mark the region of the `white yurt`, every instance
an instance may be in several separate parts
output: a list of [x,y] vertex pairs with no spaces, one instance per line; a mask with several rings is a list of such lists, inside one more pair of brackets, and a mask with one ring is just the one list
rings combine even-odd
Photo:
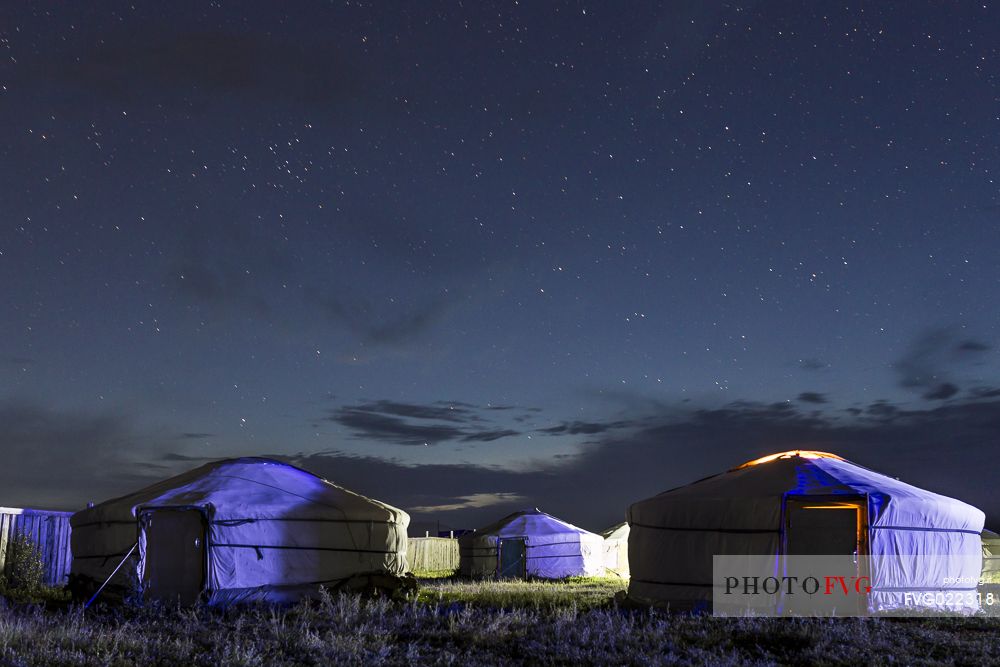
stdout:
[[535,508],[514,513],[490,525],[459,538],[460,562],[460,574],[474,577],[523,578],[530,577],[556,579],[574,576],[601,576],[604,570],[603,538],[558,519]]
[[982,579],[983,583],[990,586],[995,586],[1000,585],[1000,535],[993,531],[984,529],[981,535],[982,552],[983,556]]
[[285,602],[316,594],[321,585],[332,587],[359,574],[399,576],[406,572],[407,513],[350,491],[286,463],[263,458],[240,458],[213,462],[128,495],[77,512],[72,518],[72,574],[76,585],[99,586],[122,564],[110,583],[121,589],[135,588],[147,599],[178,600],[185,604],[201,598],[211,604],[261,600]]
[[630,574],[628,556],[628,541],[630,530],[628,522],[622,522],[600,533],[604,539],[605,569],[608,576],[618,576],[622,578],[629,578]]
[[[909,485],[825,452],[794,450],[756,459],[732,469],[633,504],[628,510],[630,580],[628,598],[639,602],[668,605],[675,609],[709,608],[713,589],[713,555],[771,555],[777,572],[780,559],[787,554],[871,555],[871,591],[867,598],[868,612],[887,611],[917,605],[942,610],[966,612],[975,611],[974,592],[982,565],[983,512],[963,502]],[[954,595],[912,595],[931,591]]]

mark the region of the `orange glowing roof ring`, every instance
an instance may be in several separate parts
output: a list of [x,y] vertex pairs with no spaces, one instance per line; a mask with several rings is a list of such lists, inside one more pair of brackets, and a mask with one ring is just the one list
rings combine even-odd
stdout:
[[842,457],[830,453],[812,450],[791,450],[773,454],[749,461],[733,469],[738,470],[749,467],[771,462],[780,459],[784,459],[796,457],[808,459],[832,459],[844,461]]

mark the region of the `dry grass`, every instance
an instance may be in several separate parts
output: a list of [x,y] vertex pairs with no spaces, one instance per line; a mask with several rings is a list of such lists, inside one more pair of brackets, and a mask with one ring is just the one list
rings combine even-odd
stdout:
[[841,665],[857,664],[968,665],[996,663],[1000,652],[1000,619],[757,619],[672,615],[657,611],[618,609],[612,599],[620,583],[601,580],[578,580],[562,583],[528,582],[463,582],[447,580],[427,583],[418,601],[400,602],[339,594],[289,608],[247,607],[229,609],[99,608],[84,612],[78,606],[50,612],[39,605],[0,605],[0,665],[319,665],[334,664],[483,665],[528,664],[591,665],[616,664],[698,664],[731,665],[794,664]]
[[609,605],[616,594],[628,587],[627,583],[618,578],[594,578],[576,577],[556,582],[536,580],[527,581],[517,580],[472,580],[460,578],[439,579],[422,581],[419,599],[424,602],[441,604],[462,603],[493,608],[516,609],[520,608],[543,609],[568,608],[587,609]]

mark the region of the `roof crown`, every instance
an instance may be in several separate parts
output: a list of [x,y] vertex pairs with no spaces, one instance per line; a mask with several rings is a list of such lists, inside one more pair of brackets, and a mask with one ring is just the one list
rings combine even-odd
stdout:
[[813,450],[790,450],[788,451],[772,454],[749,461],[730,470],[738,470],[770,462],[781,459],[787,459],[796,457],[806,459],[831,459],[843,461],[846,460],[835,454]]

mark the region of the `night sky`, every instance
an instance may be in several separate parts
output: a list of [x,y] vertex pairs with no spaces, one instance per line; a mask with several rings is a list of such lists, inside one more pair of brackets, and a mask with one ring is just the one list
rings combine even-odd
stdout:
[[0,505],[78,508],[222,456],[274,455],[411,512],[415,526],[472,527],[524,506],[536,506],[595,531],[622,520],[628,503],[771,452],[800,447],[827,450],[917,485],[977,504],[997,527],[1000,420],[1000,188],[1000,7],[978,3],[688,3],[513,2],[327,3],[3,3],[0,12]]

